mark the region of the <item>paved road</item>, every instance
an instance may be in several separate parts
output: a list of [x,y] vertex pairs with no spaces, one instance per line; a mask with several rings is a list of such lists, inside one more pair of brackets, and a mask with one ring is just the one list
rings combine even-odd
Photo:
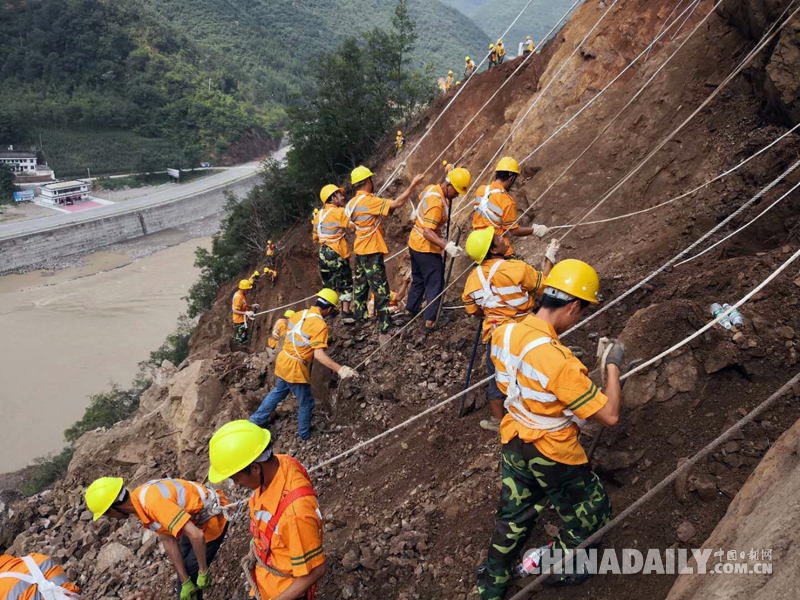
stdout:
[[253,162],[237,166],[187,184],[171,186],[155,189],[150,194],[122,202],[76,213],[63,213],[37,219],[0,225],[0,239],[6,239],[76,223],[133,211],[205,192],[215,188],[224,187],[235,181],[249,177],[255,174],[259,168],[260,162]]

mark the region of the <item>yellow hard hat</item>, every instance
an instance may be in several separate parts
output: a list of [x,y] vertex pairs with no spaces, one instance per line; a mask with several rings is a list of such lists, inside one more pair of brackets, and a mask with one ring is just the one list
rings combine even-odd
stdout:
[[317,293],[317,297],[321,298],[326,301],[333,306],[337,306],[338,302],[338,294],[333,290],[329,288],[324,288]]
[[451,184],[456,191],[460,194],[465,194],[471,182],[471,176],[468,170],[460,167],[461,168],[455,168],[448,173],[446,181]]
[[465,61],[468,62],[470,61],[470,57],[468,55],[466,58],[465,56]]
[[333,195],[336,191],[343,193],[344,189],[332,184],[328,184],[321,189],[320,194],[320,198],[323,203],[326,203],[332,194]]
[[445,167],[449,166],[448,165],[448,161],[445,159],[442,164]]
[[489,48],[492,49],[494,48],[494,44],[490,44]]
[[503,157],[499,161],[495,170],[497,172],[502,171],[506,172],[510,172],[520,174],[520,169],[518,164],[516,160],[510,157]]
[[272,240],[268,240],[268,244],[272,244]]
[[259,270],[258,272],[257,270],[253,272],[252,276],[255,277],[259,277],[260,275]]
[[213,435],[209,442],[209,456],[210,466],[208,476],[209,481],[216,484],[232,476],[252,464],[264,451],[268,446],[271,440],[271,432],[245,420],[237,420],[228,423],[219,428]]
[[453,73],[453,71],[451,70],[447,72],[449,73],[447,74],[452,75]]
[[466,252],[474,262],[478,264],[482,263],[488,252],[491,247],[495,231],[492,226],[487,228],[474,230],[468,237],[466,243]]
[[247,279],[242,279],[244,280],[240,280],[238,287],[241,290],[248,290],[252,289],[252,283]]
[[293,310],[289,309],[290,310],[285,311],[284,316],[285,317],[289,318],[295,315],[297,313]]
[[87,489],[84,495],[85,501],[88,508],[93,514],[93,520],[96,521],[111,507],[118,498],[123,487],[123,479],[118,477],[102,477],[94,481]]
[[375,175],[369,169],[363,166],[357,166],[351,173],[351,184],[357,184]]
[[595,269],[585,262],[574,259],[566,259],[556,264],[544,282],[545,286],[565,293],[593,304],[598,304],[599,277]]
[[531,40],[531,36],[527,36],[526,38],[527,40]]
[[456,81],[455,85],[458,86],[461,84],[461,81]]
[[401,136],[402,135],[402,131],[400,130],[398,130],[397,133],[398,136]]

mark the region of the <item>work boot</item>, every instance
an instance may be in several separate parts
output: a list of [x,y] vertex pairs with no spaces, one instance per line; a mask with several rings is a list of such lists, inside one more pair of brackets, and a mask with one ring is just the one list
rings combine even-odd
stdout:
[[485,430],[499,433],[499,431],[501,420],[494,416],[492,416],[487,420],[481,420],[479,424],[480,427]]
[[352,311],[350,312],[341,312],[341,320],[344,325],[352,326],[356,324],[356,321],[353,315]]

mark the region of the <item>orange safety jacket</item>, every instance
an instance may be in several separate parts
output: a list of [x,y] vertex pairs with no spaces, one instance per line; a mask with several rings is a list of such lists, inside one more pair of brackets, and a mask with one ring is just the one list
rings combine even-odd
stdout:
[[79,588],[69,581],[63,569],[54,559],[45,555],[33,553],[21,558],[17,558],[10,555],[0,555],[0,598],[4,600],[36,600],[41,599],[46,588],[50,588],[52,596],[46,596],[64,599],[79,599]]

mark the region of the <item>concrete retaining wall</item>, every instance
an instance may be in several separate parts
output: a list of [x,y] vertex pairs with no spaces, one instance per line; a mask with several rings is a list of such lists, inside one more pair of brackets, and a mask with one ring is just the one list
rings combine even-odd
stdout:
[[225,192],[230,191],[242,198],[257,182],[257,176],[253,175],[224,186],[194,195],[124,212],[75,223],[70,223],[44,230],[21,235],[17,237],[0,240],[0,274],[41,264],[56,258],[96,250],[102,247],[198,220],[220,212],[225,205]]

